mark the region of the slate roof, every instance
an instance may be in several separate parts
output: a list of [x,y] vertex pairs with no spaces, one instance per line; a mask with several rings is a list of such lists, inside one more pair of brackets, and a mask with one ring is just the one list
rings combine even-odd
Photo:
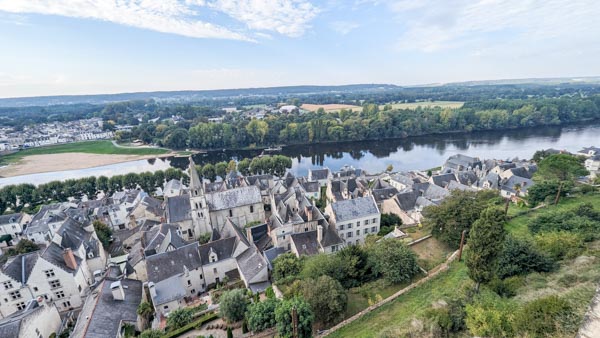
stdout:
[[166,183],[164,187],[164,191],[165,193],[170,190],[181,190],[182,188],[182,182],[176,179],[172,179]]
[[90,240],[92,236],[92,232],[87,232],[83,227],[83,225],[70,218],[68,218],[61,226],[56,232],[62,237],[61,243],[60,244],[62,248],[70,248],[74,251],[78,250],[81,245],[85,242]]
[[172,251],[156,254],[146,258],[148,280],[156,283],[184,272],[183,266],[186,266],[190,270],[196,269],[203,264],[198,251],[198,243],[194,242]]
[[22,214],[20,213],[12,213],[14,214],[10,214],[0,215],[0,225],[8,224],[13,223],[19,223],[22,217]]
[[2,268],[3,273],[7,275],[13,279],[23,284],[24,284],[28,281],[32,271],[39,257],[40,252],[38,251],[29,253],[23,254],[16,256],[8,261]]
[[[76,331],[82,333],[81,337],[90,338],[94,338],[117,337],[120,329],[121,321],[126,321],[132,323],[137,322],[137,308],[142,300],[142,282],[137,280],[128,279],[124,279],[117,281],[109,279],[105,279],[97,294],[92,293],[85,301],[84,310],[88,305],[88,301],[94,305],[90,314],[82,312],[77,320],[85,327],[83,332]],[[125,295],[124,300],[115,300],[112,295],[111,286],[118,282],[122,285]],[[87,320],[85,316],[90,316]]]
[[456,177],[455,177],[454,173],[446,173],[448,174],[435,175],[431,177],[432,182],[436,185],[443,188],[446,188],[451,181],[456,181]]
[[532,178],[533,174],[533,172],[531,172],[525,167],[515,167],[517,168],[512,168],[508,170],[514,175],[525,178],[530,179]]
[[445,163],[443,167],[446,168],[450,168],[456,170],[466,170],[469,168],[473,169],[476,167],[481,167],[482,163],[478,158],[474,157],[467,156],[462,154],[457,154],[449,157]]
[[161,224],[157,229],[157,230],[152,237],[145,246],[145,251],[146,257],[157,253],[157,249],[162,245],[164,241],[168,241],[174,248],[178,248],[186,245],[183,239],[177,234],[178,226],[171,224]]
[[411,187],[415,182],[414,181],[411,177],[399,173],[392,176],[391,179],[398,182],[403,184],[407,186],[407,187]]
[[26,308],[22,311],[18,311],[4,318],[0,319],[0,337],[5,338],[19,338],[22,321],[29,316],[34,315],[36,312],[44,310],[37,302],[33,301],[28,303]]
[[393,197],[394,195],[398,193],[397,189],[393,187],[386,187],[388,188],[374,189],[372,190],[372,194],[375,199],[376,202],[381,202],[388,199]]
[[[77,271],[68,267],[65,263],[63,256],[63,249],[56,243],[52,242],[43,252],[40,256],[54,265],[59,267],[64,270],[70,273],[74,273]],[[81,263],[81,259],[74,255],[76,263],[78,267]]]
[[535,184],[534,183],[533,181],[529,179],[512,175],[508,180],[504,181],[501,187],[502,190],[508,191],[512,193],[516,193],[516,190],[514,189],[515,185],[519,184],[521,188],[520,190],[522,194],[527,194],[527,192],[528,188]]
[[395,199],[397,203],[401,210],[407,211],[411,210],[415,207],[418,196],[419,198],[419,193],[414,191],[406,191],[408,192],[404,192],[398,193],[395,197]]
[[468,185],[469,186],[477,183],[478,179],[477,175],[474,172],[470,171],[459,171],[456,174],[457,181],[464,185]]
[[181,283],[178,276],[173,276],[155,284],[156,296],[152,298],[153,302],[155,306],[169,302],[173,300],[180,299],[186,296],[186,291]]
[[323,238],[320,244],[324,248],[334,245],[337,245],[345,243],[344,242],[339,236],[333,225],[329,224],[325,223],[327,224],[322,225],[324,229],[323,230]]
[[227,238],[221,239],[204,244],[199,246],[200,257],[202,265],[212,264],[209,260],[209,255],[211,250],[215,252],[217,256],[218,261],[231,258],[235,249],[236,241],[236,237],[229,237]]
[[291,235],[291,240],[294,244],[299,255],[315,255],[319,253],[319,245],[317,239],[317,231],[311,231],[296,233]]
[[190,197],[188,194],[184,194],[184,195],[167,198],[167,208],[166,206],[167,221],[170,223],[175,223],[192,219],[191,210]]
[[301,184],[304,190],[307,192],[313,193],[318,192],[320,191],[320,187],[319,183],[315,181],[315,182],[306,181]]
[[157,216],[162,216],[164,212],[164,207],[163,209],[162,201],[159,200],[151,197],[150,196],[146,196],[141,200],[140,204],[146,207],[146,210]]
[[[256,186],[248,186],[244,187],[241,187],[228,190],[211,193],[206,195],[206,199],[210,210],[213,211],[229,209],[235,208],[241,206],[262,203],[260,191]],[[189,199],[188,204],[189,206]]]
[[239,271],[243,275],[245,280],[249,283],[254,278],[262,271],[268,268],[267,263],[265,259],[255,247],[251,247],[236,258]]
[[336,222],[342,222],[358,218],[365,217],[370,215],[379,214],[379,211],[375,202],[372,196],[368,196],[359,198],[339,201],[332,203],[332,209],[335,214]]
[[330,172],[328,168],[323,168],[321,169],[309,169],[309,175],[310,179],[315,180],[324,180],[328,178]]
[[263,254],[267,260],[269,264],[269,265],[272,269],[272,264],[275,259],[280,255],[286,253],[286,249],[279,247],[274,247],[264,251]]

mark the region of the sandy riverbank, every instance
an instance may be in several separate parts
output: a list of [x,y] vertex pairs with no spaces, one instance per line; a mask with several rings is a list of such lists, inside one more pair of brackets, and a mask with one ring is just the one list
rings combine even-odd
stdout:
[[[0,168],[0,177],[11,177],[32,174],[68,170],[84,169],[113,164],[144,159],[160,157],[156,155],[115,155],[82,153],[60,153],[58,154],[51,154],[26,156],[18,162]],[[167,155],[159,155],[162,157]]]

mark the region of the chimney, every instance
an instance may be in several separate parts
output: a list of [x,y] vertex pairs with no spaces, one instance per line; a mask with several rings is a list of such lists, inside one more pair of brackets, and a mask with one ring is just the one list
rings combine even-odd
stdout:
[[312,206],[306,206],[305,208],[305,212],[307,216],[307,220],[310,222],[311,221],[313,221],[313,211]]
[[318,225],[317,228],[317,239],[319,243],[321,243],[323,238],[323,227],[322,225]]
[[249,226],[247,229],[246,227],[246,236],[249,242],[254,242],[251,229]]
[[149,282],[148,285],[149,290],[151,297],[151,298],[155,298],[157,294],[156,292],[155,285],[153,282]]
[[68,267],[71,269],[76,270],[77,268],[77,264],[73,253],[71,249],[70,248],[66,248],[63,252],[63,258],[66,265]]
[[114,300],[118,300],[121,301],[125,300],[125,294],[121,281],[112,282],[110,286],[112,294]]

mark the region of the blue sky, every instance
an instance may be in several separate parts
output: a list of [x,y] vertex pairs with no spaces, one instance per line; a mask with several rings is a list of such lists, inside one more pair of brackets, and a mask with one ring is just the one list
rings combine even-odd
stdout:
[[421,1],[385,0],[133,0],[0,0],[0,97],[128,92],[137,91],[230,88],[309,84],[389,83],[405,85],[493,79],[600,75],[600,1],[592,0],[425,0]]

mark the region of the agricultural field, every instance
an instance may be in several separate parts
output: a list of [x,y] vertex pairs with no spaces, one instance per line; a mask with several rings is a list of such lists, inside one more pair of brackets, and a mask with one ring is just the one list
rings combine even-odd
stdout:
[[[391,104],[393,109],[409,109],[413,110],[419,107],[435,107],[437,106],[443,108],[461,108],[464,104],[464,102],[454,101],[422,101],[424,102],[400,103],[395,103]],[[380,109],[384,109],[384,105],[380,105]]]
[[300,108],[310,111],[316,111],[320,108],[322,108],[327,112],[332,112],[339,111],[342,109],[344,109],[356,111],[362,111],[362,107],[361,106],[342,104],[325,104],[321,105],[315,104],[302,104]]

